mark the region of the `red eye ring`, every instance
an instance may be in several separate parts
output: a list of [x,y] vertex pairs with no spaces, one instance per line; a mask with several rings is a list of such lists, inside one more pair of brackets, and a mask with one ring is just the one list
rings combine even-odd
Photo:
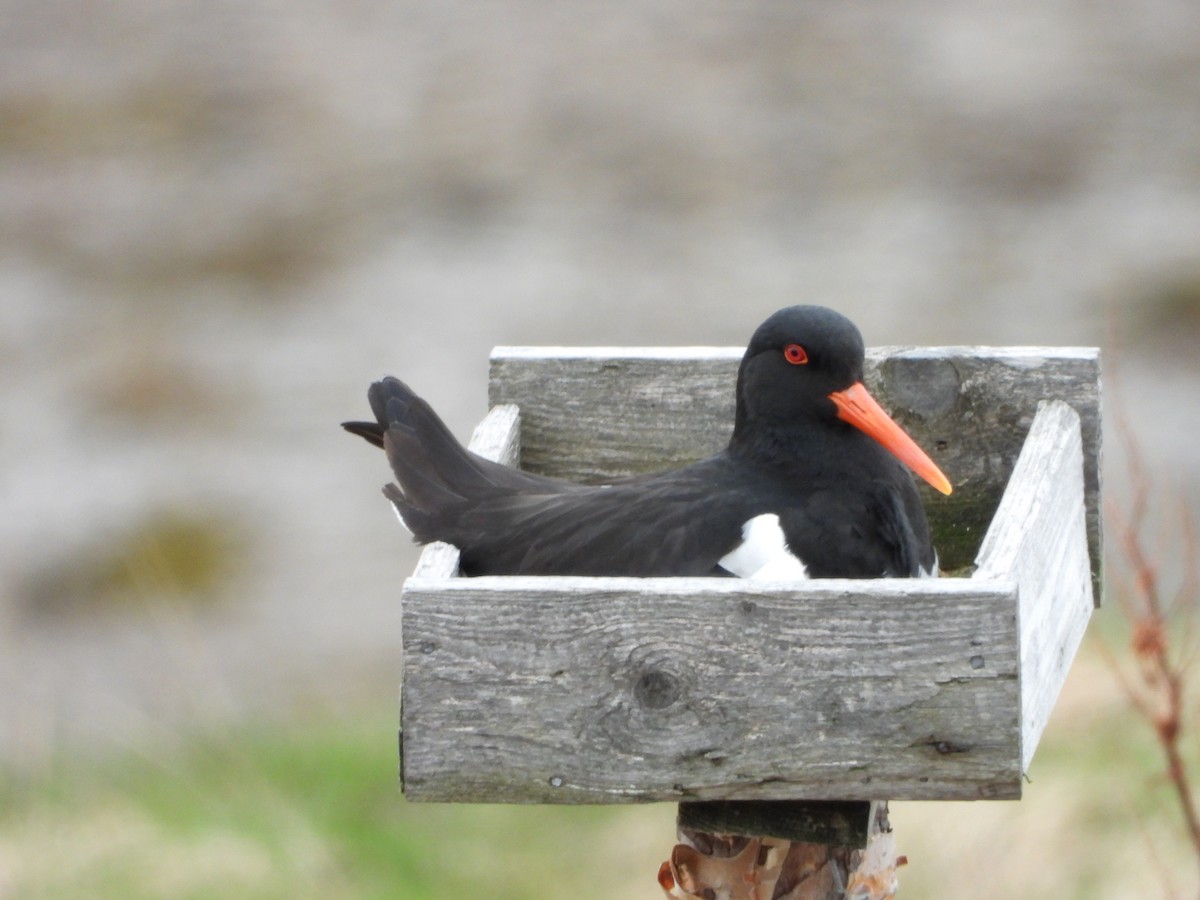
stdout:
[[803,365],[808,363],[809,359],[807,352],[801,345],[793,343],[785,346],[783,353],[788,363],[795,365]]

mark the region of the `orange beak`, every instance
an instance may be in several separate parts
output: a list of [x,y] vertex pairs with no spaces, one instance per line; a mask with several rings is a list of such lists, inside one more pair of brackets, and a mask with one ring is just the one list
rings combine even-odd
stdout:
[[860,381],[845,390],[828,395],[838,408],[838,417],[875,439],[939,492],[948,495],[952,492],[952,486],[940,469],[898,424],[881,408]]

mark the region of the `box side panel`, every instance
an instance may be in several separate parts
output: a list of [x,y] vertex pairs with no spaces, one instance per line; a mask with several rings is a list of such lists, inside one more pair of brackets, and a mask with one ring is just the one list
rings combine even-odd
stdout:
[[1055,401],[1042,404],[980,553],[975,579],[997,579],[1017,583],[1020,601],[1023,764],[1027,769],[1081,640],[1094,605],[1088,559],[1083,497],[1084,487],[1079,416],[1065,403]]
[[[576,356],[539,356],[532,352],[509,356],[502,347],[492,355],[489,399],[492,404],[511,403],[520,406],[523,423],[522,468],[579,481],[597,481],[671,468],[709,455],[727,444],[732,428],[738,355],[698,356],[600,355],[584,352]],[[624,354],[613,347],[611,354]]]
[[772,585],[711,579],[479,578],[447,581],[409,580],[404,596],[403,775],[405,792],[414,800],[578,803],[714,799],[968,799],[1017,797],[1020,792],[1017,615],[1014,589],[966,582],[830,581]]

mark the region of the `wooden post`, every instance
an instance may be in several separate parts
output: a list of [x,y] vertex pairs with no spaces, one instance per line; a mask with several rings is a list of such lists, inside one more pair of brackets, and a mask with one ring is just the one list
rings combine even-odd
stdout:
[[[726,897],[735,900],[889,900],[897,891],[896,868],[905,861],[897,855],[886,802],[862,803],[800,803],[737,804],[680,804],[679,842],[659,871],[659,882],[668,898]],[[807,837],[822,836],[823,840],[815,841],[776,836],[774,824],[793,821]],[[742,819],[765,822],[742,829]],[[751,837],[744,833],[758,834],[761,827],[769,828],[769,833]],[[734,825],[733,834],[726,831],[726,824]],[[691,807],[718,807],[710,810]]]

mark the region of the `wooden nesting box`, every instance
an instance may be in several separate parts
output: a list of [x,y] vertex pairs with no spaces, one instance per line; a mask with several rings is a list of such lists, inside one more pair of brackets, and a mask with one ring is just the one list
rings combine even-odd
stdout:
[[[868,352],[866,381],[873,394],[938,462],[956,487],[951,497],[923,491],[945,577],[939,579],[817,580],[775,583],[712,578],[457,577],[457,551],[444,545],[428,546],[403,591],[402,782],[410,800],[584,803],[650,801],[825,799],[1014,799],[1092,611],[1100,575],[1099,352],[1091,348],[881,348]],[[475,432],[473,450],[541,473],[592,481],[679,466],[721,448],[731,432],[740,348],[640,349],[498,348],[491,359],[490,413]]]

